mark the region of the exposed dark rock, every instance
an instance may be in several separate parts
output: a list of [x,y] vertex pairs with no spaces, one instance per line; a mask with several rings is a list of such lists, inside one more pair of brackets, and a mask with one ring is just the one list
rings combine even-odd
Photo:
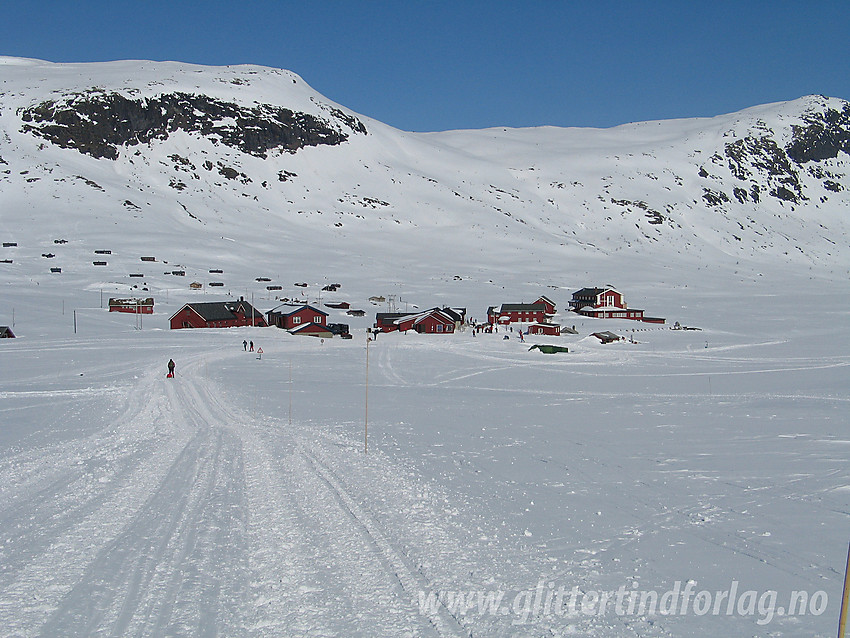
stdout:
[[101,186],[92,180],[79,175],[74,177],[82,181],[87,185],[98,190],[104,190]]
[[[119,147],[147,143],[156,139],[163,140],[177,130],[203,135],[256,157],[266,157],[269,151],[279,149],[294,152],[305,146],[337,145],[347,140],[349,136],[319,117],[267,104],[247,107],[205,96],[182,93],[171,93],[148,99],[130,99],[119,93],[93,92],[69,95],[59,100],[46,101],[21,110],[19,114],[25,123],[22,129],[64,148],[73,148],[96,158],[117,159]],[[355,118],[328,107],[332,117],[356,133],[366,133],[365,126]]]
[[840,111],[833,109],[827,109],[822,112],[808,113],[802,116],[805,126],[792,126],[793,136],[792,142],[786,147],[787,155],[799,165],[807,162],[835,158],[839,152],[850,153],[850,103],[845,103],[844,108]]
[[227,166],[221,165],[219,168],[219,173],[227,179],[234,179],[238,177],[240,173],[234,169]]
[[168,156],[175,164],[175,166],[179,165],[183,167],[187,170],[191,169],[192,172],[196,169],[195,165],[187,158],[183,157],[178,154],[173,154]]
[[610,202],[624,207],[628,209],[630,206],[634,206],[644,211],[647,218],[649,218],[649,223],[653,225],[662,224],[666,219],[661,213],[650,208],[647,203],[641,200],[634,201],[624,200],[620,200],[612,198]]
[[770,194],[775,197],[784,201],[789,201],[794,203],[798,203],[798,198],[796,194],[783,186],[780,186],[770,191]]
[[798,173],[784,149],[779,146],[772,137],[765,136],[759,137],[748,136],[726,145],[725,152],[728,159],[728,166],[734,177],[740,180],[746,180],[756,177],[767,177],[768,186],[772,186],[770,194],[786,201],[797,201],[806,199]]
[[705,188],[703,190],[703,198],[708,204],[712,206],[716,206],[730,201],[729,197],[721,191],[718,192]]

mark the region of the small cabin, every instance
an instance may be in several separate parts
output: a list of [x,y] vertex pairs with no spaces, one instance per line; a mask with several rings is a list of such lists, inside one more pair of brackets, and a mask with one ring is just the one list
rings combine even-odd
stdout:
[[561,332],[561,326],[556,324],[544,323],[536,323],[529,326],[528,331],[529,334],[537,335],[560,336]]
[[298,305],[282,304],[267,313],[268,324],[273,325],[288,330],[292,330],[298,328],[303,325],[312,323],[322,327],[326,327],[328,314],[321,310],[309,305]]
[[123,298],[125,299],[113,298],[109,298],[109,312],[119,312],[137,314],[153,314],[154,300],[151,296],[143,299],[139,298]]

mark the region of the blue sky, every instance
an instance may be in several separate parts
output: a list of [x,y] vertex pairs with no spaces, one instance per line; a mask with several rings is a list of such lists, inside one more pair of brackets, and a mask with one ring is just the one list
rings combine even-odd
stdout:
[[81,2],[3,0],[0,22],[0,54],[63,62],[126,59],[174,60],[215,65],[250,63],[290,69],[325,96],[356,111],[402,129],[420,131],[497,126],[611,126],[632,121],[715,115],[814,93],[850,99],[850,3],[845,1],[638,1],[414,1],[238,1],[85,0]]

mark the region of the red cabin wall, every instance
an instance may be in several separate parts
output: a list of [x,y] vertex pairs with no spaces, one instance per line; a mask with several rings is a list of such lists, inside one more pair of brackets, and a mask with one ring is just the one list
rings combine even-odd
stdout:
[[[439,334],[454,333],[454,324],[440,321],[431,315],[422,319],[416,326],[416,330],[421,333],[432,334]],[[438,326],[442,326],[442,329],[438,331]]]
[[[303,308],[283,318],[283,328],[288,329],[296,328],[307,323],[316,323],[323,326],[326,325],[326,317],[315,310],[308,308]],[[300,318],[300,322],[296,323],[294,321],[296,317]]]

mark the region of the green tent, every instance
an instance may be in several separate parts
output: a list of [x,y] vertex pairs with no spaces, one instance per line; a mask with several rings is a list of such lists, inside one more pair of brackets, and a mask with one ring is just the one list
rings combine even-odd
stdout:
[[530,347],[529,351],[537,349],[546,354],[564,353],[568,353],[568,348],[563,346],[549,345],[537,344]]

